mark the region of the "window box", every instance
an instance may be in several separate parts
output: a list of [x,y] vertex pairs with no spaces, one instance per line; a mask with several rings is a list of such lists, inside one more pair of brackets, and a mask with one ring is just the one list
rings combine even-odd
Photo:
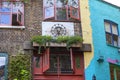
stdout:
[[[46,46],[55,47],[66,47],[67,46],[66,43],[56,43],[50,42],[50,44],[47,43]],[[82,47],[82,43],[77,43],[79,44],[72,44],[71,47]],[[33,47],[38,47],[40,45],[35,42],[33,42]]]

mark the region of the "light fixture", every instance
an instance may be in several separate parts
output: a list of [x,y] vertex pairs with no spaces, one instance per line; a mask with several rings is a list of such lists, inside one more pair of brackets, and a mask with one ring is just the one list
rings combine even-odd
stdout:
[[97,60],[97,62],[102,63],[104,61],[104,57],[103,56],[99,56]]

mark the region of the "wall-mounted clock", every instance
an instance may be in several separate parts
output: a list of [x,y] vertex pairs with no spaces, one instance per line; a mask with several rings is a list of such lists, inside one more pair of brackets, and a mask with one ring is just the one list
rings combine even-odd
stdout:
[[66,27],[65,27],[61,24],[54,24],[51,28],[51,34],[55,37],[59,36],[63,36],[67,34]]

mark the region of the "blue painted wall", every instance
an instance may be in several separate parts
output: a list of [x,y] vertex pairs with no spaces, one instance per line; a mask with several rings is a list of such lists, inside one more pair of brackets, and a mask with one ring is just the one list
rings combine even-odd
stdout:
[[[110,80],[110,79],[109,62],[107,60],[108,58],[120,60],[120,53],[118,52],[118,48],[111,46],[106,44],[106,39],[105,32],[104,23],[104,19],[110,20],[118,24],[119,32],[120,34],[120,8],[117,7],[107,3],[103,2],[100,0],[89,0],[90,17],[91,21],[92,31],[93,40],[94,52],[94,57],[87,69],[86,68],[85,74],[86,80],[92,80],[92,75],[95,74],[96,76],[96,80]],[[104,62],[102,63],[98,63],[97,60],[100,55],[104,56]]]

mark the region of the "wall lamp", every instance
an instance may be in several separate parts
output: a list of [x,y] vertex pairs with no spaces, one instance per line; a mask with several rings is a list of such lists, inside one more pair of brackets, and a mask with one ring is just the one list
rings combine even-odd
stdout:
[[99,56],[97,60],[97,62],[102,63],[104,62],[104,57],[103,56]]

